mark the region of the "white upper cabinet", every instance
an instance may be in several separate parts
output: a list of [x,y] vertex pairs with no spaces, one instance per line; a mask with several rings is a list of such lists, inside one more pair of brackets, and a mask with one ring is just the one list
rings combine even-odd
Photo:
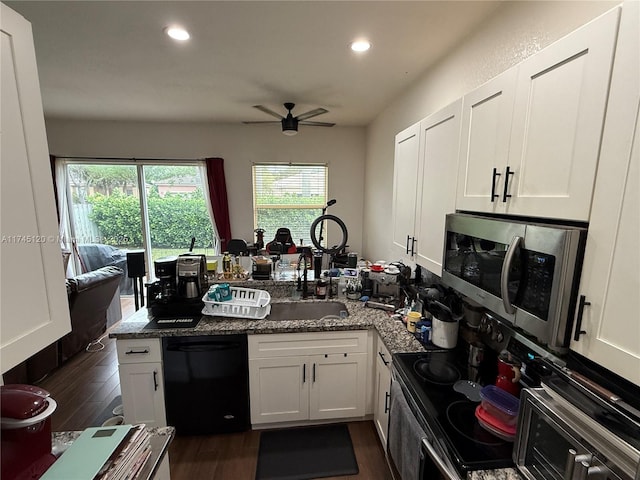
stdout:
[[612,66],[620,9],[615,8],[529,58],[500,76],[464,97],[463,130],[456,208],[463,210],[588,221]]
[[392,214],[392,255],[402,258],[413,256],[416,203],[416,199],[418,191],[419,136],[420,132],[419,124],[414,124],[396,135],[395,145]]
[[640,386],[640,324],[638,317],[640,306],[640,118],[640,2],[629,1],[624,3],[619,37],[612,77],[611,91],[603,133],[601,154],[595,187],[579,293],[580,304],[576,314],[575,329],[571,349]]
[[1,248],[2,265],[1,274],[2,294],[0,306],[1,369],[5,372],[71,331],[60,244],[57,240],[58,230],[53,187],[31,24],[4,4],[0,4],[1,55],[1,113],[2,135],[0,140],[1,228],[2,239]]
[[419,172],[417,177],[418,185],[418,202],[416,214],[416,241],[414,247],[417,263],[441,277],[445,230],[445,215],[455,211],[456,191],[455,187],[458,168],[458,156],[460,133],[462,99],[460,99],[420,122]]
[[462,210],[488,212],[492,213],[504,208],[501,201],[504,169],[507,163],[509,139],[513,111],[517,68],[512,68],[470,93],[464,96],[460,142],[456,208]]

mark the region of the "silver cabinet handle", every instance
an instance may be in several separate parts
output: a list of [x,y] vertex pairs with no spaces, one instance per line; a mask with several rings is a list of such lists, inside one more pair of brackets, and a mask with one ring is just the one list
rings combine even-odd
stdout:
[[501,288],[501,295],[506,313],[511,314],[515,314],[515,307],[510,303],[508,288],[509,272],[511,268],[516,251],[523,239],[521,236],[515,236],[509,246],[505,256],[504,262],[502,266],[500,282]]

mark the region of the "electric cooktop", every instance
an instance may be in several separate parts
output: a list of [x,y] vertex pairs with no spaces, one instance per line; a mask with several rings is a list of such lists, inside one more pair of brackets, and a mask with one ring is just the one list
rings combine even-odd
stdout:
[[[399,353],[394,355],[394,365],[420,412],[422,419],[443,441],[451,459],[462,474],[474,470],[505,468],[513,466],[512,457],[513,444],[495,436],[481,427],[475,415],[475,410],[480,401],[479,396],[460,386],[467,382],[469,378],[466,353],[462,347],[452,350],[431,351],[416,353]],[[482,386],[474,382],[474,386],[478,389]]]

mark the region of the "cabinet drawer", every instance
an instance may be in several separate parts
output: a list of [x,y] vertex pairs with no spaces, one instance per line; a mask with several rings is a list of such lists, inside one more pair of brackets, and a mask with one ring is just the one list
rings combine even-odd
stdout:
[[162,358],[161,349],[161,342],[159,338],[143,338],[139,339],[133,339],[117,340],[116,344],[118,360],[119,364],[150,362],[161,362]]
[[281,334],[261,334],[248,336],[249,359],[320,354],[367,352],[367,330],[358,330],[356,331],[341,331]]
[[377,347],[376,360],[378,364],[387,368],[390,369],[392,357],[389,351],[386,346],[383,342],[382,338],[378,335],[377,340]]

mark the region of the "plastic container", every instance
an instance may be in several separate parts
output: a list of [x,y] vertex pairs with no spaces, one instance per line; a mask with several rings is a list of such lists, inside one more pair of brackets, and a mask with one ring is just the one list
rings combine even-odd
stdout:
[[264,319],[270,312],[270,295],[267,291],[237,287],[230,287],[232,299],[228,301],[215,301],[209,298],[208,293],[204,295],[202,299],[205,305],[202,311],[204,315],[254,319]]
[[481,399],[481,405],[484,411],[507,426],[514,427],[517,422],[519,407],[519,399],[513,395],[494,385],[488,385],[483,387],[480,393]]
[[515,439],[516,427],[507,425],[486,412],[479,404],[475,411],[475,415],[481,427],[499,438],[508,442],[513,442]]

